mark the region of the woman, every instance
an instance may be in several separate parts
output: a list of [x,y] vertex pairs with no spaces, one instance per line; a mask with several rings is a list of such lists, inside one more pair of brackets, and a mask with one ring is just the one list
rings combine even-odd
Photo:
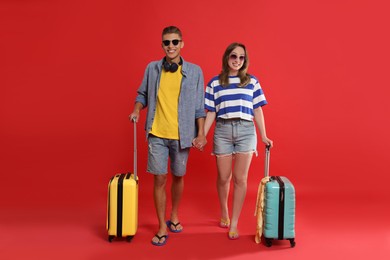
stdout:
[[[255,121],[259,130],[261,137],[263,143],[272,147],[273,143],[267,136],[265,127],[263,111],[261,107],[267,103],[259,82],[255,77],[247,73],[248,66],[249,62],[246,47],[240,43],[232,43],[226,48],[222,61],[222,70],[220,74],[211,79],[206,88],[205,99],[205,108],[207,112],[205,124],[205,134],[207,134],[216,118],[216,124],[214,132],[214,138],[213,153],[216,157],[217,169],[218,169],[217,188],[219,199],[221,212],[220,227],[225,228],[229,228],[228,239],[238,239],[239,235],[237,227],[239,218],[245,198],[247,189],[247,177],[253,153],[256,152],[257,142],[256,130],[254,123]],[[233,207],[231,220],[229,216],[228,201],[230,183],[233,176]]]

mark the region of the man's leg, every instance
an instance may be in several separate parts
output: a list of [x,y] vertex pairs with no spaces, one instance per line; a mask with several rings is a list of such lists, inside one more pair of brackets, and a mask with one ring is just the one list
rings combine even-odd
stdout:
[[179,221],[179,207],[183,192],[184,188],[184,176],[186,172],[187,163],[189,154],[190,148],[182,149],[180,147],[180,143],[176,140],[171,140],[169,148],[170,152],[172,179],[171,193],[172,199],[172,209],[170,219],[171,223],[169,227],[173,232],[180,232],[183,228]]
[[152,135],[149,135],[148,140],[148,163],[147,172],[154,174],[154,183],[153,192],[155,208],[159,224],[159,229],[155,236],[154,236],[152,240],[153,244],[162,244],[166,239],[165,235],[167,235],[167,227],[165,222],[166,208],[166,193],[167,171],[167,167],[169,150],[167,146],[166,140],[156,137]]
[[182,230],[183,228],[181,224],[179,224],[175,226],[175,224],[180,223],[179,220],[178,213],[180,202],[181,200],[184,187],[184,177],[182,176],[176,176],[172,173],[172,184],[171,188],[172,204],[172,210],[170,220],[173,225],[171,223],[171,229],[176,230]]
[[[166,206],[166,192],[165,187],[166,189],[167,174],[163,174],[165,175],[154,175],[154,199],[155,207],[159,224],[159,229],[157,233],[158,237],[159,236],[167,235],[167,227],[165,222]],[[164,242],[166,238],[163,238],[159,240],[157,237],[153,237],[152,241],[158,243],[162,243]]]

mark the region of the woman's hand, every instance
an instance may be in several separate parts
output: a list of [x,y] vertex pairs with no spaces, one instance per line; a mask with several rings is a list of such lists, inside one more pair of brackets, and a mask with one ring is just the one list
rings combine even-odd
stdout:
[[270,146],[271,149],[273,146],[273,141],[267,137],[263,137],[262,140],[262,141],[265,145]]
[[207,141],[205,136],[197,136],[194,140],[193,138],[192,145],[198,149],[198,150],[203,151],[204,146],[207,144]]

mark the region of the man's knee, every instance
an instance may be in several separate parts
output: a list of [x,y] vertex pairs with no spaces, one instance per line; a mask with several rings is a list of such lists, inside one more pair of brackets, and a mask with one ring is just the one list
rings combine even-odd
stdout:
[[162,187],[164,187],[166,185],[167,179],[167,174],[162,174],[164,175],[155,175],[154,178],[154,182],[155,186]]
[[180,183],[184,181],[184,176],[177,176],[173,174],[172,175],[172,181],[175,183]]

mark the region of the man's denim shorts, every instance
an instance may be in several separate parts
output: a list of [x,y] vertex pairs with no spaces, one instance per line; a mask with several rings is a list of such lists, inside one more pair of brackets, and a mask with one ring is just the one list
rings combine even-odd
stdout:
[[188,158],[190,148],[182,149],[181,150],[179,140],[174,140],[157,137],[153,135],[149,134],[148,139],[148,159],[147,172],[157,175],[166,174],[168,173],[168,156],[170,160],[170,168],[173,175],[178,176],[184,176],[186,172],[186,169]]
[[221,155],[227,155],[239,153],[243,153],[256,152],[257,146],[257,142],[256,129],[253,121],[246,120],[240,119],[217,119],[214,131],[214,139],[213,152],[216,156]]

